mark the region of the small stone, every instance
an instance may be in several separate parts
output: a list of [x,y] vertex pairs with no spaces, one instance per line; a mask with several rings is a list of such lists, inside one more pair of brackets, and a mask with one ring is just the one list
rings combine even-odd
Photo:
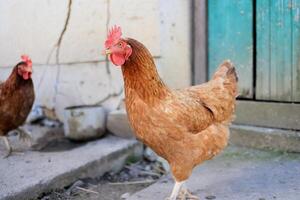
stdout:
[[148,171],[152,170],[151,169],[151,167],[152,166],[149,165],[145,166],[145,170]]
[[61,122],[56,120],[45,119],[43,120],[39,123],[43,126],[54,128],[57,127],[61,127],[62,125],[62,123]]
[[145,159],[146,159],[151,162],[153,162],[157,160],[158,158],[157,154],[151,149],[148,147],[145,149],[144,155]]
[[206,199],[211,200],[216,199],[216,196],[212,195],[207,196],[205,197]]
[[163,168],[165,172],[170,172],[170,167],[168,161],[161,157],[158,157],[158,161],[161,163]]
[[130,195],[130,193],[125,193],[121,195],[121,199],[128,199]]
[[80,180],[77,181],[70,187],[69,188],[66,192],[66,194],[70,196],[76,189],[78,187],[82,187],[84,184],[84,182]]

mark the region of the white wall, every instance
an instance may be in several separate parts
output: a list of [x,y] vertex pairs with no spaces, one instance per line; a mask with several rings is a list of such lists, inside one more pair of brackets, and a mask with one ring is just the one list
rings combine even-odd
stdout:
[[[13,67],[19,60],[20,55],[26,53],[32,58],[34,71],[33,79],[37,96],[36,104],[55,109],[59,118],[62,118],[63,108],[69,106],[97,103],[108,96],[110,97],[102,104],[109,109],[115,109],[124,95],[120,94],[123,83],[120,69],[106,63],[105,58],[101,54],[108,27],[117,24],[121,26],[125,37],[132,37],[144,43],[154,56],[159,57],[156,61],[164,80],[173,88],[183,87],[190,84],[189,39],[189,0],[165,0],[73,0],[69,9],[69,0],[11,0],[9,1],[0,1],[0,39],[1,43],[0,50],[0,81],[4,81],[10,73]],[[59,49],[57,43],[62,34],[64,28],[66,28]],[[69,11],[71,16],[66,26],[66,18]]]
[[161,66],[161,72],[166,82],[170,87],[175,88],[180,88],[189,86],[191,83],[191,61],[190,59],[192,51],[190,43],[190,35],[191,37],[190,26],[191,22],[190,18],[191,12],[190,6],[191,0],[160,0],[160,11],[161,49],[161,58],[160,62]]

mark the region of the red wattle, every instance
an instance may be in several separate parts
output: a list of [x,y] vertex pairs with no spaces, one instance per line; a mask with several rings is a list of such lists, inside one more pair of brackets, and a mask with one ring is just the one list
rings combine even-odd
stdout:
[[119,66],[123,65],[124,64],[126,60],[124,56],[125,55],[119,54],[112,54],[108,57],[110,57],[110,59],[114,65]]
[[24,74],[23,72],[23,78],[24,80],[28,80],[30,77],[29,78],[29,73],[25,72]]

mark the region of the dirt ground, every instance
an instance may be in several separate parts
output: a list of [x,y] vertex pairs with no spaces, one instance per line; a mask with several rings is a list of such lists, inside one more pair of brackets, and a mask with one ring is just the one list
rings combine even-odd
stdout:
[[128,196],[156,182],[159,178],[165,174],[165,172],[160,162],[151,162],[146,160],[142,160],[137,162],[127,164],[120,172],[116,173],[109,172],[100,177],[91,179],[90,178],[79,180],[72,184],[71,186],[53,191],[51,193],[45,194],[38,198],[38,200],[100,200],[115,200],[124,199]]
[[[105,200],[115,200],[122,199],[121,196],[124,195],[124,197],[128,194],[132,194],[152,184],[145,184],[123,185],[112,185],[108,182],[103,182],[96,185],[91,186],[87,187],[92,191],[85,191],[78,189],[75,191],[70,195],[66,194],[63,190],[59,191],[55,191],[48,195],[41,198],[39,199],[46,200],[100,200],[98,199]],[[97,193],[92,193],[95,192]]]

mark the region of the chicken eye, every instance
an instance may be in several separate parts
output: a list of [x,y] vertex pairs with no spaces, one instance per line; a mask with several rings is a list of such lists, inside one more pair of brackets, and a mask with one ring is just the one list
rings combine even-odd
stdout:
[[122,48],[123,44],[122,46],[122,43],[118,43],[118,47],[121,48]]

